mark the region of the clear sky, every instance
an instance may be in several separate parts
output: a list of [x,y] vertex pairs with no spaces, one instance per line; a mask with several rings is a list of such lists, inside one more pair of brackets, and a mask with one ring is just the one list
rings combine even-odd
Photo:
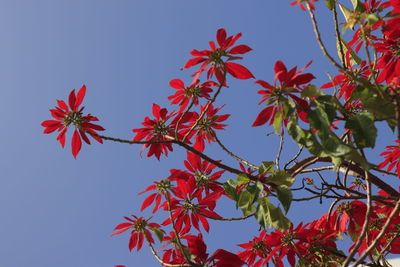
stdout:
[[[315,62],[308,70],[319,78],[316,82],[319,86],[327,81],[325,72],[332,70],[315,43],[309,19],[306,13],[282,0],[217,0],[190,1],[186,0],[129,0],[15,0],[0,2],[0,117],[2,128],[0,132],[0,210],[2,214],[0,222],[0,266],[15,267],[27,266],[36,267],[104,267],[119,264],[130,266],[159,266],[146,247],[139,253],[127,251],[128,234],[110,238],[113,227],[123,221],[122,216],[138,213],[143,197],[135,195],[152,182],[167,177],[170,168],[183,168],[184,151],[178,147],[168,158],[162,157],[160,162],[153,158],[139,157],[140,147],[109,143],[84,146],[77,160],[71,156],[69,138],[65,150],[55,141],[56,135],[43,135],[40,123],[50,118],[49,109],[55,106],[55,99],[66,99],[71,90],[86,84],[88,89],[85,101],[86,111],[100,118],[100,124],[108,130],[104,134],[130,139],[134,136],[131,129],[139,127],[144,117],[151,114],[152,102],[164,106],[168,104],[166,97],[174,91],[167,85],[172,78],[180,78],[188,83],[191,72],[179,70],[190,57],[189,50],[208,48],[208,41],[214,40],[216,29],[223,27],[231,34],[243,32],[240,42],[254,48],[242,63],[250,69],[257,78],[272,82],[274,62],[281,58],[289,68],[295,65],[304,66],[310,59]],[[227,130],[219,136],[235,152],[255,163],[275,159],[278,137],[265,135],[273,129],[249,127],[262,107],[257,106],[259,88],[250,81],[232,81],[229,88],[223,91],[217,105],[227,104],[223,111],[232,114]],[[256,221],[246,223],[212,224],[212,233],[204,238],[210,242],[209,253],[218,247],[236,251],[235,244],[244,243],[251,239],[258,229]],[[288,215],[295,221],[311,220],[321,215],[326,207],[314,202],[308,207],[294,206]],[[335,48],[334,31],[327,28],[331,23],[331,14],[326,14],[321,0],[317,8],[329,49]],[[207,153],[230,164],[237,164],[217,149],[211,148]],[[228,212],[233,203],[225,202],[216,211]],[[292,145],[289,152],[296,151]],[[149,211],[142,216],[151,216]]]

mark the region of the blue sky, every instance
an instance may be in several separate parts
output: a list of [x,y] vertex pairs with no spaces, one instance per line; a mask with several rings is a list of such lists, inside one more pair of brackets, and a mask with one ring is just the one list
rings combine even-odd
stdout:
[[[86,84],[88,89],[84,103],[86,110],[99,118],[108,135],[132,139],[132,128],[138,128],[144,117],[151,114],[152,103],[168,106],[167,96],[173,93],[167,82],[176,77],[189,83],[192,70],[184,71],[179,70],[190,57],[189,50],[208,48],[208,41],[214,40],[216,29],[223,27],[231,34],[243,32],[240,42],[253,48],[242,63],[250,69],[257,78],[272,81],[274,62],[280,58],[289,67],[296,65],[301,67],[311,60],[315,62],[308,70],[319,78],[316,82],[319,86],[327,81],[325,72],[333,70],[316,46],[309,20],[306,13],[282,0],[256,0],[245,2],[236,0],[204,1],[173,0],[167,1],[90,0],[80,1],[34,0],[15,0],[2,3],[0,11],[0,119],[4,128],[0,133],[0,168],[1,172],[0,205],[2,216],[0,223],[0,266],[17,267],[23,266],[44,267],[96,266],[103,267],[124,264],[128,266],[159,266],[145,247],[140,253],[130,253],[127,247],[128,235],[110,238],[113,227],[122,221],[122,216],[138,213],[143,198],[136,195],[152,182],[166,177],[170,168],[183,168],[184,151],[178,147],[170,156],[159,160],[139,156],[140,147],[109,143],[84,146],[76,161],[72,156],[68,139],[66,148],[62,149],[55,139],[56,135],[43,135],[40,123],[50,118],[48,110],[56,104],[55,99],[66,99],[71,90]],[[232,114],[227,130],[221,133],[221,139],[234,151],[255,163],[275,159],[278,137],[265,135],[273,129],[249,127],[262,107],[257,106],[259,88],[250,81],[232,81],[229,88],[223,91],[217,105],[227,104],[223,111]],[[213,224],[212,233],[204,238],[210,241],[209,253],[218,248],[235,250],[235,244],[247,242],[259,229],[255,222],[247,223]],[[310,220],[321,215],[326,207],[314,202],[312,208],[295,207],[288,213],[295,221]],[[329,49],[335,48],[330,14],[326,13],[322,0],[317,7]],[[230,164],[237,164],[217,149],[211,147],[209,154]],[[229,212],[233,203],[225,202],[221,207]],[[295,146],[289,146],[288,155],[296,150]]]

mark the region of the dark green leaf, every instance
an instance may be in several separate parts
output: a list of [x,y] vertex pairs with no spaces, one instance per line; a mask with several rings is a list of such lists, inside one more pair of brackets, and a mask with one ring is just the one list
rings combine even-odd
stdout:
[[152,230],[160,242],[162,242],[163,241],[164,233],[161,229],[157,228],[150,228],[151,232]]
[[312,97],[319,96],[323,94],[319,88],[318,88],[314,85],[309,85],[303,89],[301,93],[301,96],[304,97]]
[[282,185],[291,186],[294,182],[296,180],[285,171],[281,170],[274,172],[272,175],[267,178],[266,182],[274,184],[278,186]]
[[332,10],[333,9],[335,4],[335,0],[325,0],[326,5],[328,8],[328,9]]
[[250,192],[246,191],[242,191],[239,196],[239,198],[237,202],[237,206],[243,210],[247,210],[247,209],[253,202],[254,197],[253,196]]
[[238,174],[237,181],[237,185],[247,184],[250,180],[245,174],[240,174],[239,176]]
[[276,190],[278,199],[281,203],[286,213],[287,213],[290,207],[293,196],[293,195],[290,188],[289,187],[285,185],[280,185],[282,186],[275,187],[274,190]]
[[225,191],[233,200],[237,201],[238,199],[238,194],[236,189],[237,185],[237,183],[232,179],[230,179],[226,181],[223,186],[224,186]]
[[377,130],[374,124],[374,120],[373,115],[367,112],[362,112],[351,118],[346,121],[345,128],[351,130],[354,137],[356,143],[360,148],[369,147],[374,147],[377,134]]
[[279,207],[275,207],[269,200],[268,198],[262,198],[258,200],[259,205],[258,205],[255,216],[256,216],[257,221],[259,222],[262,227],[267,228],[271,227],[283,231],[289,228],[291,223],[284,215]]

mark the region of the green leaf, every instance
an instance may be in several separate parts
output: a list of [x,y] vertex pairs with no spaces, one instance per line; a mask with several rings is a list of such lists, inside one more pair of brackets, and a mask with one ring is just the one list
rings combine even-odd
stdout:
[[294,182],[296,180],[285,171],[281,170],[278,171],[274,172],[271,176],[267,177],[267,178],[266,182],[274,184],[278,186],[282,185],[291,186]]
[[259,166],[259,173],[260,175],[263,174],[275,172],[274,171],[275,162],[271,161],[264,161],[261,164],[260,168]]
[[345,128],[346,128],[352,131],[356,143],[360,148],[369,147],[375,147],[375,142],[377,135],[377,130],[374,124],[374,120],[373,115],[367,112],[362,112],[351,118],[346,121]]
[[379,18],[374,14],[368,14],[367,19],[368,23],[370,26],[375,24],[375,23],[379,21]]
[[[352,66],[358,64],[358,65],[362,63],[362,59],[352,50],[350,52],[350,62]],[[346,54],[348,50],[347,42],[342,39],[341,40],[342,46],[344,55],[347,55]],[[343,63],[342,57],[340,53],[340,48],[338,40],[337,41],[337,49],[340,61]]]
[[355,20],[351,17],[353,16],[353,12],[345,6],[341,4],[339,4],[339,7],[342,12],[343,16],[344,16],[347,23],[346,24],[344,27],[344,29],[349,28],[353,30],[354,28]]
[[279,134],[282,120],[282,112],[280,109],[275,115],[273,123],[273,126],[276,134]]
[[162,242],[163,241],[164,233],[161,229],[157,228],[150,228],[151,232],[152,230],[160,242]]
[[236,189],[237,185],[236,181],[235,181],[232,179],[228,179],[224,184],[223,186],[225,191],[233,200],[237,201],[238,199],[238,194]]
[[283,231],[289,228],[291,223],[285,216],[279,207],[275,207],[269,200],[268,198],[262,198],[258,200],[259,205],[257,207],[256,213],[255,215],[257,220],[263,228],[268,228],[270,227]]
[[314,85],[309,85],[303,89],[301,93],[301,95],[303,98],[306,97],[312,97],[319,96],[323,94],[319,88],[318,88]]
[[335,4],[335,0],[325,0],[326,5],[328,8],[328,9],[332,10],[333,9]]
[[289,187],[285,185],[280,185],[282,186],[275,187],[274,190],[276,190],[278,199],[281,203],[285,211],[285,213],[287,213],[290,207],[293,196],[293,195],[290,188]]
[[244,174],[240,174],[239,176],[238,174],[237,181],[237,185],[240,185],[249,183],[250,179]]
[[247,210],[247,209],[253,202],[253,196],[250,192],[246,191],[242,191],[239,196],[239,198],[237,202],[237,206],[243,210]]

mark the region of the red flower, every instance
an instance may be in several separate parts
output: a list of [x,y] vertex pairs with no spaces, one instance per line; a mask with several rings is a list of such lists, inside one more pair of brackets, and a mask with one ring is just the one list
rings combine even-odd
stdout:
[[210,99],[210,94],[213,90],[210,88],[213,87],[218,86],[218,84],[212,81],[208,81],[203,83],[199,85],[200,81],[197,79],[190,84],[189,86],[185,86],[183,82],[179,79],[174,79],[169,82],[171,87],[177,90],[175,94],[168,97],[169,100],[171,100],[171,104],[179,104],[180,108],[179,112],[182,112],[188,105],[191,100],[196,107],[199,103],[199,98],[203,98]]
[[267,262],[274,257],[277,267],[284,267],[282,260],[283,257],[286,256],[290,266],[294,267],[296,265],[296,261],[295,257],[296,255],[300,258],[306,253],[307,249],[306,244],[310,243],[310,240],[315,236],[318,231],[311,229],[306,229],[306,225],[299,224],[294,230],[292,226],[283,232],[277,230],[273,232],[265,237],[265,241],[269,246],[274,247],[271,251],[266,260]]
[[[211,41],[210,43],[210,50],[204,50],[200,51],[196,50],[191,50],[191,55],[195,57],[187,62],[183,68],[189,68],[198,64],[202,63],[198,71],[193,75],[198,77],[203,71],[207,71],[207,78],[209,79],[215,75],[220,83],[224,83],[224,74],[225,70],[234,77],[240,79],[247,79],[254,78],[253,74],[245,67],[239,64],[231,62],[232,60],[243,59],[235,55],[244,54],[252,50],[251,48],[246,45],[239,45],[232,47],[241,36],[241,33],[234,36],[227,37],[226,30],[221,28],[217,32],[217,40],[219,47],[216,46],[215,42]],[[223,58],[227,58],[225,62]]]
[[398,145],[388,146],[386,147],[386,151],[380,154],[380,156],[384,156],[385,160],[377,166],[379,167],[377,168],[383,169],[386,165],[387,167],[387,171],[389,172],[394,168],[397,173],[399,178],[400,178],[400,139],[399,139],[395,141]]
[[[212,105],[210,105],[207,111],[203,117],[196,126],[194,130],[190,134],[188,137],[190,139],[195,136],[195,141],[194,148],[200,151],[204,151],[205,145],[204,140],[206,140],[210,143],[215,141],[214,133],[214,129],[218,130],[222,130],[228,125],[220,123],[231,117],[229,114],[219,115],[216,114],[223,108],[223,106],[216,108]],[[192,112],[189,121],[189,123],[185,129],[181,131],[181,135],[185,135],[189,130],[196,122],[200,116],[197,112]],[[205,106],[201,106],[200,115],[205,110]]]
[[[274,86],[262,80],[255,81],[267,90],[260,90],[258,93],[262,96],[262,100],[258,103],[260,104],[266,101],[268,106],[259,113],[252,126],[260,126],[269,121],[271,125],[274,121],[275,115],[279,112],[284,113],[283,101],[287,101],[286,96],[291,97],[299,107],[297,110],[299,116],[302,120],[307,122],[305,109],[308,109],[308,103],[292,93],[299,93],[301,90],[300,86],[308,83],[316,77],[310,73],[300,74],[312,63],[310,62],[301,70],[297,71],[297,67],[292,68],[289,72],[282,61],[277,61],[274,67],[275,73]],[[277,86],[277,79],[281,83]]]
[[[377,69],[382,69],[378,77],[378,82],[380,83],[386,81],[389,85],[395,78],[400,76],[400,52],[399,43],[400,37],[395,40],[387,39],[379,39],[382,43],[376,43],[375,46],[377,52],[383,53],[383,55],[378,58]],[[397,24],[397,27],[400,27],[400,19]]]
[[218,171],[212,174],[213,170],[217,167],[213,164],[212,164],[205,160],[203,160],[197,155],[191,152],[187,152],[187,160],[184,161],[184,164],[188,170],[192,175],[196,181],[197,187],[200,188],[205,189],[206,193],[209,193],[209,190],[216,191],[223,191],[223,188],[218,184],[214,181],[218,180],[225,171]]
[[[62,100],[57,100],[58,105],[54,109],[50,109],[51,115],[57,120],[47,120],[42,122],[41,125],[45,128],[43,133],[48,134],[57,130],[59,132],[57,139],[63,148],[65,146],[66,134],[69,126],[74,124],[75,128],[72,138],[72,155],[76,158],[81,148],[82,143],[81,139],[83,139],[85,143],[90,144],[90,141],[86,134],[86,132],[98,134],[96,131],[102,131],[106,129],[90,122],[98,121],[98,118],[89,114],[84,116],[82,112],[85,107],[80,107],[85,96],[87,86],[83,85],[76,95],[73,89],[69,95],[68,105]],[[103,143],[102,139],[92,135],[93,138],[100,143]]]
[[[340,99],[343,95],[345,101],[348,101],[352,95],[356,87],[357,87],[357,83],[351,78],[348,75],[344,74],[338,74],[340,75],[336,75],[333,79],[333,82],[330,82],[321,86],[321,89],[332,88],[330,87],[338,86],[339,95],[338,96]],[[365,61],[363,61],[359,68],[353,68],[350,64],[347,70],[349,72],[360,78],[364,79],[368,79],[371,73],[370,68],[367,66]]]
[[112,236],[119,234],[128,230],[132,228],[129,244],[129,250],[132,251],[132,249],[136,247],[138,252],[140,250],[143,244],[145,237],[150,243],[154,243],[154,240],[150,231],[148,228],[161,228],[157,223],[149,223],[150,218],[146,220],[142,217],[138,217],[132,214],[133,219],[126,217],[124,217],[128,222],[121,223],[114,228],[116,232],[111,235]]
[[141,211],[142,211],[152,204],[155,200],[155,205],[152,212],[155,213],[159,209],[163,195],[166,194],[169,196],[171,194],[167,191],[169,190],[171,186],[170,181],[166,180],[162,180],[157,182],[156,183],[155,181],[153,185],[148,186],[145,190],[139,193],[139,195],[140,195],[146,192],[154,190],[157,190],[157,192],[150,194],[143,202],[141,207]]
[[271,249],[271,248],[267,243],[265,240],[266,235],[267,235],[265,230],[263,230],[262,232],[261,230],[259,237],[254,237],[252,241],[243,244],[239,244],[239,246],[247,250],[238,253],[238,256],[248,264],[249,266],[256,267],[264,266],[267,262],[267,258],[270,253]]
[[[155,118],[156,119],[151,119],[147,116],[142,124],[144,128],[133,129],[132,132],[137,133],[133,140],[138,141],[145,139],[147,141],[151,141],[155,143],[144,144],[143,149],[150,147],[146,157],[150,157],[154,154],[158,160],[162,154],[168,155],[168,151],[173,151],[172,144],[167,142],[163,143],[156,143],[158,141],[166,141],[171,140],[166,137],[173,137],[176,124],[179,117],[175,117],[175,119],[169,124],[166,123],[170,118],[174,117],[177,113],[173,112],[169,114],[166,108],[160,108],[160,106],[154,103],[152,107],[152,112]],[[187,121],[187,116],[181,120],[180,126]]]
[[[187,180],[177,180],[177,187],[173,189],[173,193],[179,199],[172,198],[170,202],[170,208],[172,211],[172,217],[175,223],[175,227],[179,232],[188,233],[193,225],[200,232],[199,221],[207,232],[209,231],[209,225],[206,217],[204,216],[215,218],[221,218],[218,214],[213,211],[216,205],[216,201],[221,197],[221,192],[210,193],[203,198],[201,195],[202,190],[197,189],[195,178],[191,178]],[[162,225],[167,225],[171,223],[171,219],[169,218],[163,222]],[[163,208],[168,209],[167,203]]]

